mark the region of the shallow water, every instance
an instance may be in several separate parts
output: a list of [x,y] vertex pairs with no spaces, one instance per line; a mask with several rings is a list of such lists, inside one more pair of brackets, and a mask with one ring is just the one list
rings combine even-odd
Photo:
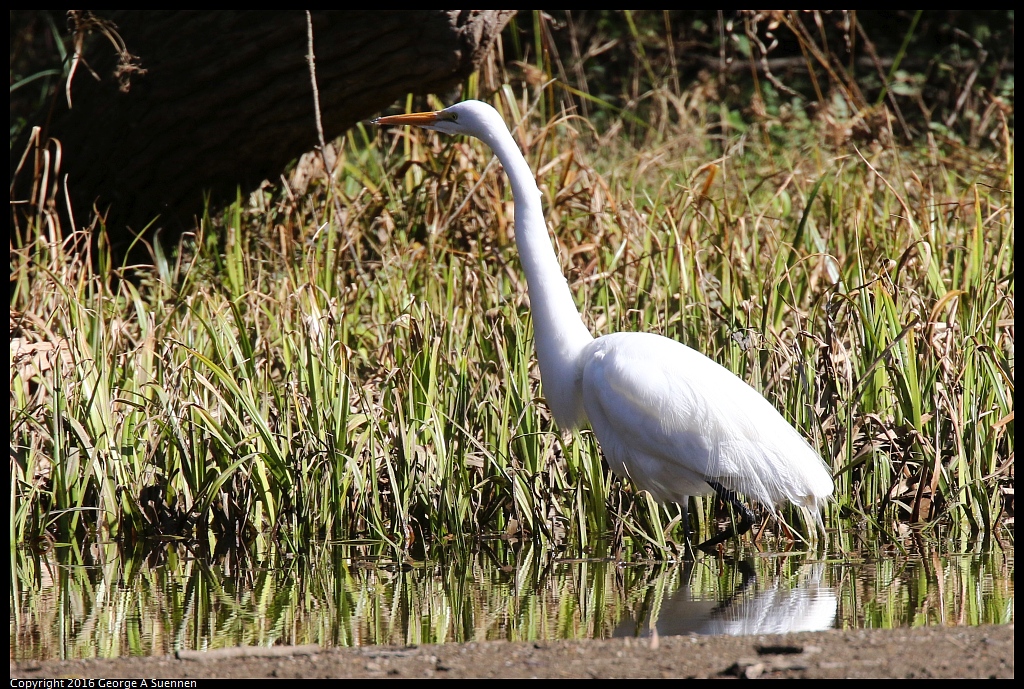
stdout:
[[737,558],[701,556],[694,563],[622,562],[607,558],[568,558],[531,544],[495,540],[482,542],[473,554],[427,561],[395,559],[385,547],[371,543],[320,544],[301,556],[256,553],[197,557],[181,546],[160,546],[143,559],[120,557],[115,545],[98,545],[81,552],[61,547],[37,558],[20,549],[12,566],[10,632],[12,660],[148,655],[228,646],[318,643],[322,645],[417,644],[480,640],[531,640],[646,635],[655,627],[659,634],[748,634],[847,628],[1006,623],[1014,621],[1013,550],[961,553],[902,546],[867,551],[770,553],[747,549]]

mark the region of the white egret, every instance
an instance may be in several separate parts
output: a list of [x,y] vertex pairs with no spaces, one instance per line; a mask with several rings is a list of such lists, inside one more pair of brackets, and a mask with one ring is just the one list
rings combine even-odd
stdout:
[[[680,503],[685,529],[688,497],[716,493],[741,512],[737,534],[750,528],[755,516],[735,498],[739,492],[771,508],[787,501],[812,512],[820,522],[819,510],[834,490],[832,477],[821,457],[764,397],[730,371],[684,344],[652,333],[616,333],[594,338],[581,319],[549,238],[535,177],[501,117],[489,104],[468,100],[440,111],[380,117],[378,125],[412,125],[453,135],[462,134],[479,138],[494,151],[510,180],[514,202],[515,239],[526,277],[544,396],[560,428],[573,429],[589,423],[612,470],[663,503]],[[701,545],[707,547],[733,535],[727,531]]]

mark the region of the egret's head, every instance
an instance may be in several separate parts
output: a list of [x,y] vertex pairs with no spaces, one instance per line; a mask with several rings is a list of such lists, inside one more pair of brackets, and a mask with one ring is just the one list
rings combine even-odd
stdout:
[[495,126],[507,130],[504,122],[493,107],[480,101],[471,100],[459,103],[440,111],[387,116],[376,119],[374,123],[380,125],[413,125],[450,134],[463,134],[487,140],[486,135]]

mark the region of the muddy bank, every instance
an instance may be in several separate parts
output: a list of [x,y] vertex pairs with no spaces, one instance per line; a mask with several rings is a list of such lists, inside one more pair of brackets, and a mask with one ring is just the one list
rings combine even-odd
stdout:
[[368,678],[376,677],[459,678],[484,677],[511,678],[544,677],[803,677],[807,678],[896,677],[1014,677],[1014,625],[841,631],[735,637],[676,636],[656,638],[534,642],[480,642],[410,647],[371,646],[358,648],[276,647],[269,649],[244,648],[166,656],[104,660],[34,661],[11,663],[10,678],[92,677],[97,678],[235,678],[258,677],[297,678],[329,677]]

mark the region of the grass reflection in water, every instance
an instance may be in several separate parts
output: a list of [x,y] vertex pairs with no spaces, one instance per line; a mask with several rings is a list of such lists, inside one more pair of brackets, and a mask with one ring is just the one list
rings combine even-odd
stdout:
[[660,634],[754,634],[817,629],[999,623],[1013,622],[1013,554],[996,550],[980,554],[903,554],[898,550],[832,554],[743,552],[733,559],[705,557],[690,565],[645,561],[640,551],[618,561],[608,558],[568,558],[531,544],[497,540],[481,542],[472,554],[462,557],[446,551],[427,561],[411,560],[381,544],[366,542],[320,544],[301,555],[277,552],[229,553],[210,564],[176,544],[163,545],[145,558],[122,557],[115,545],[97,545],[87,549],[57,548],[38,558],[20,550],[11,585],[11,660],[147,655],[239,645],[318,644],[324,645],[423,644],[466,641],[586,638],[651,634],[652,619]]

